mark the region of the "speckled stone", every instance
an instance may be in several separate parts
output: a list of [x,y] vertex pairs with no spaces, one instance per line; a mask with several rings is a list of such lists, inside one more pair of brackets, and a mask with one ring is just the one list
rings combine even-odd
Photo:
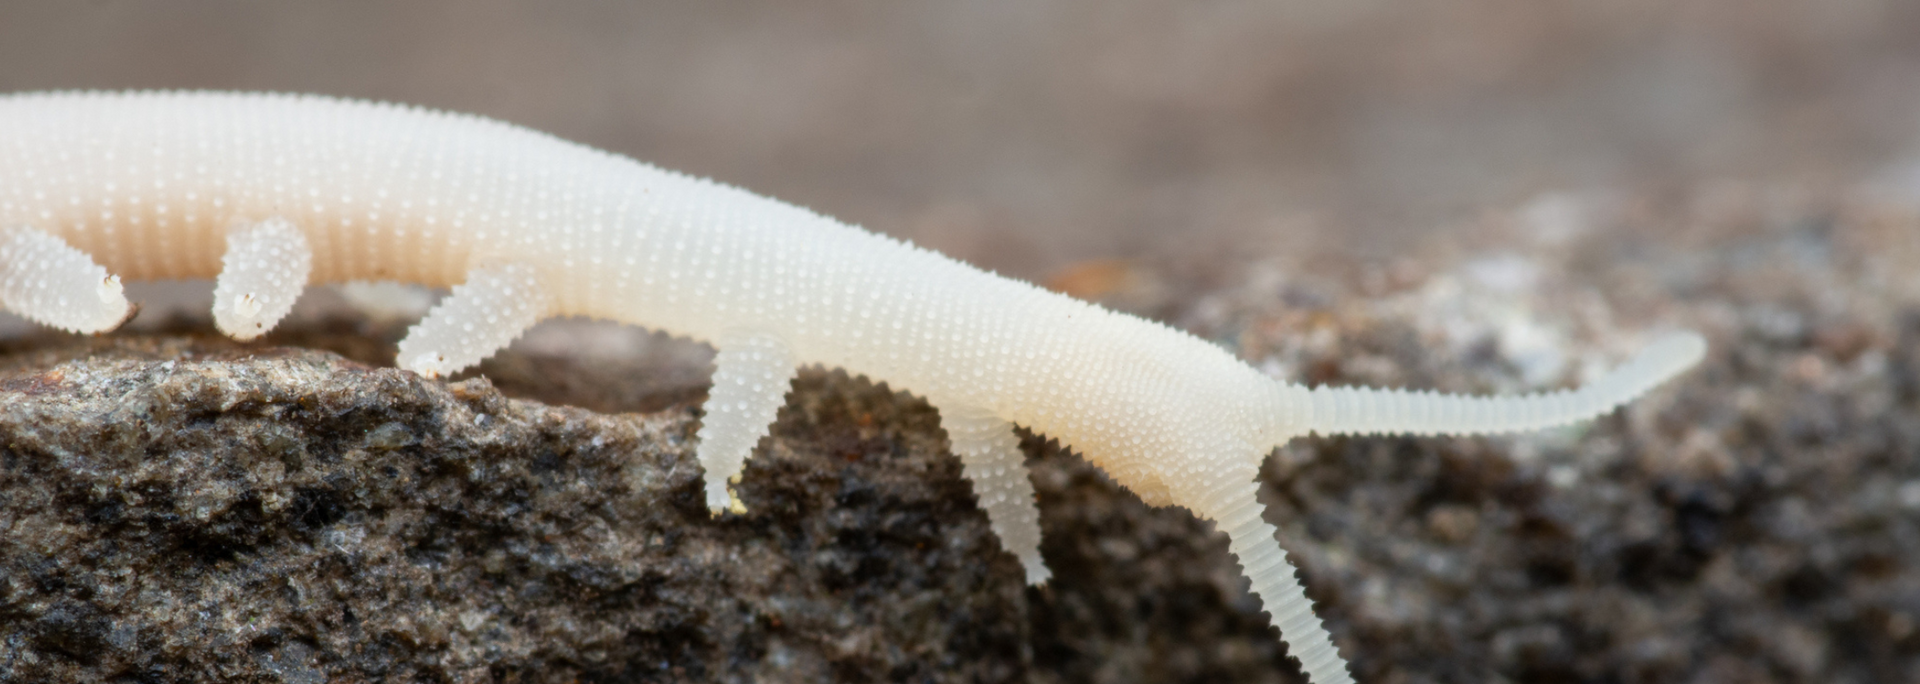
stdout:
[[685,408],[644,416],[608,416],[503,398],[485,379],[447,385],[313,351],[281,348],[242,349],[214,339],[139,337],[79,342],[11,357],[0,389],[0,681],[657,681],[875,679],[1011,681],[1027,662],[1025,603],[1017,562],[1000,554],[924,404],[899,400],[866,384],[815,378],[743,485],[755,507],[746,515],[709,519],[689,444],[696,416]]

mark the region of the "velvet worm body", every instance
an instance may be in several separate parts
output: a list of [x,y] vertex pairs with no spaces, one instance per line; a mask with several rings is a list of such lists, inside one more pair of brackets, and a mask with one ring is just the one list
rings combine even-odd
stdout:
[[79,333],[113,329],[129,315],[119,280],[216,278],[215,322],[243,340],[268,331],[308,283],[393,280],[454,288],[400,343],[399,365],[429,375],[455,372],[493,354],[543,317],[577,315],[625,322],[713,343],[717,366],[697,449],[714,515],[746,506],[729,487],[781,406],[798,366],[837,366],[924,396],[934,405],[994,530],[1034,584],[1047,579],[1034,496],[1013,429],[1020,424],[1074,449],[1151,504],[1181,506],[1217,523],[1293,655],[1314,683],[1352,681],[1256,501],[1259,463],[1277,446],[1306,433],[1494,433],[1560,425],[1605,413],[1699,361],[1706,345],[1690,332],[1664,337],[1600,382],[1573,392],[1491,399],[1353,389],[1312,389],[1268,378],[1216,346],[1174,329],[1042,290],[784,203],[482,118],[322,97],[215,93],[48,93],[0,97],[0,305],[29,318]]

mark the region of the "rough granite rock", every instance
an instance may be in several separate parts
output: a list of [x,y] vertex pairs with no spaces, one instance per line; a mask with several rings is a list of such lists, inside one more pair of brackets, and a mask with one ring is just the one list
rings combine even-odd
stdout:
[[776,679],[1011,679],[1028,650],[1018,563],[1001,553],[943,449],[931,409],[861,384],[829,383],[814,375],[743,487],[755,506],[747,515],[710,520],[689,445],[696,418],[685,408],[647,416],[608,416],[505,399],[484,379],[443,385],[400,371],[367,367],[321,352],[281,348],[245,349],[214,339],[155,337],[91,341],[15,356],[1,383],[0,433],[7,439],[0,485],[0,681],[694,681],[774,675]]
[[[483,369],[503,391],[612,414],[506,399],[485,379],[443,384],[385,368],[397,330],[349,320],[307,320],[259,347],[170,332],[91,340],[48,336],[12,343],[0,380],[0,681],[1013,681],[1056,682],[1299,681],[1216,533],[1180,509],[1151,509],[1057,446],[1029,438],[1053,583],[1031,589],[988,531],[924,401],[836,373],[808,372],[742,483],[748,515],[707,518],[690,449],[701,382],[684,368],[513,351]],[[1226,345],[1277,375],[1327,382],[1504,392],[1565,385],[1634,349],[1640,331],[1671,325],[1701,329],[1714,347],[1703,367],[1623,411],[1582,428],[1490,439],[1343,438],[1298,440],[1267,462],[1263,499],[1361,682],[1920,682],[1920,274],[1920,202],[1733,185],[1662,197],[1560,195],[1497,214],[1391,264],[1343,263],[1334,258],[1141,266],[1158,293],[1104,293]]]

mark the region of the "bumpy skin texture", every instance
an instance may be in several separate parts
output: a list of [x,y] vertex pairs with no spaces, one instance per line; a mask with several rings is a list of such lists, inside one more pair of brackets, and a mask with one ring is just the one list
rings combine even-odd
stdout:
[[10,310],[22,313],[46,325],[72,332],[90,332],[114,328],[131,316],[132,309],[125,297],[119,280],[91,261],[86,254],[41,231],[12,229],[0,225],[0,303]]
[[[797,364],[840,367],[925,396],[943,413],[966,418],[956,449],[995,528],[1035,581],[1044,579],[1031,486],[1007,473],[1012,456],[992,431],[1023,425],[1081,453],[1150,504],[1183,506],[1218,523],[1303,668],[1315,682],[1351,681],[1255,502],[1253,481],[1261,459],[1275,446],[1306,432],[1484,432],[1532,428],[1592,417],[1692,364],[1704,350],[1697,336],[1671,338],[1573,401],[1521,399],[1483,405],[1430,396],[1326,393],[1272,380],[1222,350],[1180,331],[1041,290],[774,200],[476,117],[316,97],[192,93],[20,95],[0,101],[0,228],[58,238],[126,279],[219,278],[227,234],[236,227],[282,222],[298,227],[306,245],[280,244],[287,253],[311,253],[311,281],[395,280],[458,288],[402,344],[401,366],[429,373],[450,373],[504,345],[542,316],[579,315],[623,321],[717,344],[719,381],[700,452],[714,514],[738,506],[725,487],[767,428]],[[505,274],[542,297],[539,307],[503,304],[504,285],[486,279]],[[52,300],[105,296],[91,292],[54,292]],[[51,321],[45,307],[21,313]]]
[[307,283],[311,272],[312,252],[299,228],[278,218],[255,225],[240,226],[229,233],[219,286],[214,293],[213,317],[217,327],[224,333],[238,340],[256,339],[291,311],[293,304]]

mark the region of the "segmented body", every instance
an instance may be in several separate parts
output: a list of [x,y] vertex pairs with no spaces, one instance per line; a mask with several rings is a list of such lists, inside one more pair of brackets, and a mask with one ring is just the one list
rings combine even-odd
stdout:
[[1016,423],[1062,441],[1155,505],[1182,505],[1219,523],[1303,667],[1316,682],[1350,680],[1253,499],[1258,463],[1273,447],[1305,432],[1488,432],[1555,424],[1598,414],[1691,364],[1701,353],[1697,337],[1675,337],[1584,394],[1488,402],[1418,395],[1315,391],[1269,379],[1215,346],[1170,328],[1047,292],[787,204],[482,118],[318,97],[192,93],[23,95],[0,98],[0,270],[0,301],[24,315],[80,331],[110,327],[126,316],[115,276],[131,279],[219,278],[221,328],[244,338],[268,330],[306,283],[393,279],[455,289],[401,345],[399,364],[426,373],[449,373],[486,357],[544,316],[579,315],[625,322],[713,343],[720,353],[699,447],[715,512],[742,505],[727,488],[783,400],[795,368],[809,363],[842,368],[926,396],[937,409],[996,531],[1036,583],[1046,579],[1035,506],[1012,428]]

